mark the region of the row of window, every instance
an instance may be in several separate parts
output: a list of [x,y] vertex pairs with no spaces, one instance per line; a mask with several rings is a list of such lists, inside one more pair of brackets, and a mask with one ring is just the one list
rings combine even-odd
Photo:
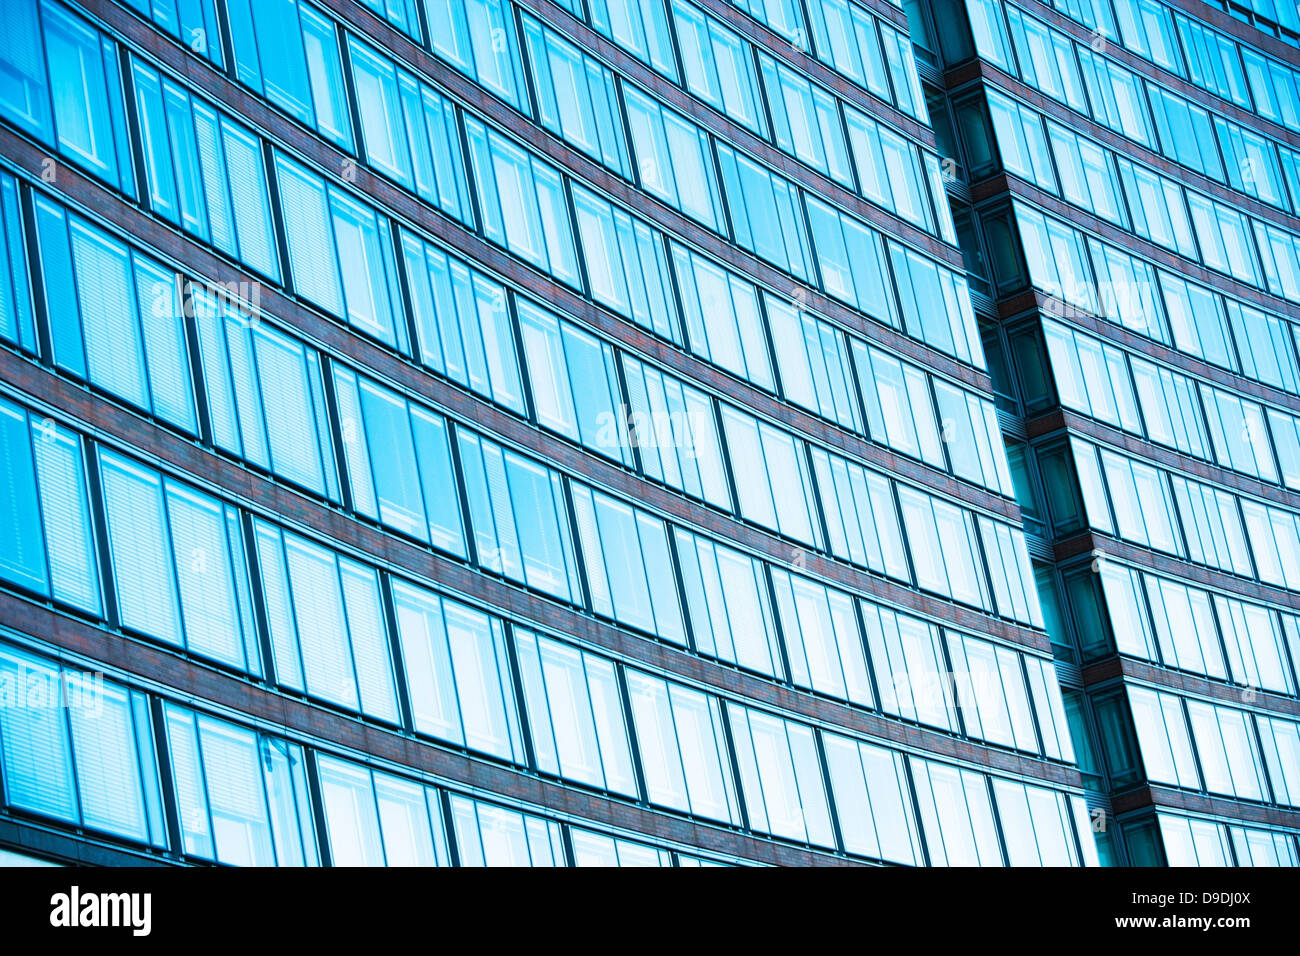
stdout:
[[1071,443],[1085,510],[1092,528],[1152,550],[1177,555],[1187,561],[1294,591],[1300,590],[1300,516],[1289,510],[1220,489],[1072,437]]
[[[715,231],[727,234],[723,201],[714,172],[708,136],[692,122],[624,83],[616,83],[614,74],[529,15],[519,14],[505,0],[477,0],[465,7],[449,5],[432,31],[435,51],[490,90],[610,168]],[[763,115],[773,117],[772,141],[783,150],[928,231],[954,241],[937,159],[853,109],[841,120],[841,103],[765,55],[757,60],[770,96]],[[413,126],[422,134],[432,105],[444,126],[452,110],[442,97],[352,35],[343,45],[347,66],[339,69],[334,52],[323,45],[335,42],[334,26],[319,27],[317,57],[333,67],[318,67],[328,103],[347,96],[343,76],[352,76],[366,158],[375,167],[423,196],[464,221],[470,221],[460,202],[440,202],[423,134],[409,147],[406,141]],[[274,42],[323,19],[310,8],[253,6],[253,18],[242,26]],[[305,85],[289,103],[273,95],[288,84],[259,83],[237,58],[239,78],[302,121],[312,123],[307,87],[316,92],[316,76],[304,65]],[[326,127],[317,113],[316,128],[345,149],[353,148],[339,116]],[[456,139],[430,124],[434,155],[458,150]],[[480,184],[484,167],[471,129],[470,149]],[[750,50],[735,62],[748,65],[756,89],[755,54]],[[412,161],[425,167],[424,182],[412,183]],[[526,72],[537,98],[536,111],[528,109]],[[491,209],[482,208],[485,231],[492,236]],[[517,251],[506,227],[503,231],[506,245]],[[238,48],[240,23],[232,19]],[[560,276],[576,285],[577,273]],[[529,56],[521,56],[520,36]]]
[[[909,36],[852,0],[811,0],[802,4],[793,0],[731,0],[732,4],[773,31],[794,48],[809,53],[832,70],[923,123],[928,121]],[[632,50],[624,37],[639,45],[649,39],[652,52],[665,48],[666,31],[656,28],[657,3],[650,3],[650,17],[640,17],[643,25],[638,33],[632,16],[625,13],[641,6],[634,0],[588,0],[589,22],[601,32]],[[689,31],[677,31],[682,60],[687,60]],[[577,16],[577,8],[582,0],[557,0]],[[670,67],[660,66],[654,53],[646,62],[668,75]],[[633,19],[630,30],[622,24]]]
[[[504,288],[406,234],[416,315],[429,364],[522,413],[525,383],[539,424],[666,485],[852,563],[1033,625],[1039,619],[1019,531],[900,484],[901,527],[889,478],[776,428],[604,343],[529,301],[505,296]],[[48,199],[33,193],[54,365],[225,451],[333,502],[347,498],[352,510],[459,557],[467,557],[444,418],[337,364],[323,372],[323,356],[242,309],[222,290],[180,284],[178,279]],[[925,440],[924,458],[942,465],[946,452],[955,472],[1008,493],[1011,487],[991,405],[862,344],[853,359],[877,397],[867,421],[890,445],[915,453]],[[545,591],[577,603],[580,589],[539,577]],[[482,472],[477,457],[461,455],[460,466],[467,482]],[[513,303],[525,358],[520,371],[508,305]],[[10,300],[25,299],[23,286],[9,283]]]
[[[1125,47],[1183,77],[1196,86],[1272,122],[1300,132],[1300,72],[1285,63],[1264,55],[1155,0],[1116,0],[1124,10],[1119,32],[1109,15],[1090,25],[1101,37],[1122,34]],[[1067,35],[996,0],[966,0],[978,54],[1061,102],[1088,115],[1073,51],[1077,53],[1097,121],[1152,147],[1151,127],[1141,104],[1141,82],[1136,74],[1074,42]],[[1177,127],[1190,116],[1205,117],[1203,109],[1147,81],[1153,118],[1164,125],[1159,136],[1171,159],[1179,160],[1175,152],[1194,157],[1191,147],[1174,147],[1175,140],[1192,132]],[[1161,103],[1176,104],[1174,116],[1162,117]],[[1132,7],[1141,7],[1141,13],[1134,17]],[[1176,31],[1170,27],[1170,12]]]
[[1144,438],[1260,480],[1300,490],[1300,419],[1280,409],[1260,404],[1145,359],[1049,319],[1044,319],[1042,329],[1060,404]]
[[1300,331],[1293,322],[1223,295],[1160,268],[1082,232],[1067,223],[1017,202],[1013,206],[1020,244],[1033,286],[1071,306],[1081,308],[1141,335],[1274,388],[1300,395],[1300,365],[1296,361]]
[[1276,37],[1293,46],[1300,46],[1300,11],[1292,10],[1274,0],[1243,0],[1239,3],[1234,0],[1210,0],[1212,6],[1223,9],[1235,18],[1251,25],[1261,31]]
[[1292,867],[1300,866],[1300,856],[1297,852],[1296,836],[1293,832],[1245,826],[1160,811],[1156,814],[1154,823],[1124,824],[1125,843],[1134,865],[1189,867],[1257,866]]
[[1078,626],[1080,649],[1085,659],[1096,659],[1117,652],[1238,685],[1293,696],[1300,695],[1300,675],[1293,670],[1300,658],[1300,622],[1293,613],[1204,589],[1114,561],[1104,561],[1095,573],[1089,569],[1065,576],[1065,591]]
[[716,865],[720,863],[433,787],[200,712],[10,646],[0,647],[0,682],[13,697],[0,716],[0,773],[6,807],[155,848],[169,849],[192,860],[242,866],[390,866],[681,866]]
[[[1084,141],[1068,133],[1058,138],[1066,169],[1075,166],[1064,191],[1068,200],[1091,210],[1097,209],[1141,238],[1213,270],[1282,299],[1300,302],[1300,237],[1270,223],[1253,218],[1124,159],[1116,159],[1119,181],[1125,185],[1121,193],[1102,150],[1092,157],[1095,162],[1086,173],[1082,165]],[[1002,113],[1002,121],[1012,162],[1019,165],[1031,155],[1039,156],[1035,168],[1021,166],[1021,174],[1056,193],[1049,157],[1036,114],[1021,108]],[[1031,147],[1028,137],[1038,137]]]
[[[668,851],[585,830],[449,793],[227,722],[19,650],[0,647],[0,676],[19,700],[0,712],[0,770],[6,806],[196,858],[237,865],[318,865],[323,859],[314,834],[324,834],[333,865],[564,864],[672,865]],[[918,865],[1097,865],[1087,812],[1080,797],[899,753],[708,696],[642,672],[615,665],[524,631],[517,641],[538,763],[557,766],[569,778],[600,777],[616,792],[634,786],[626,738],[635,732],[646,756],[642,764],[649,800],[818,847],[891,862]],[[155,738],[168,767],[157,765]],[[317,801],[323,814],[318,826],[311,806]],[[722,748],[734,742],[729,764]]]
[[[776,59],[686,0],[669,0],[666,13],[659,0],[637,11],[653,36],[651,48],[673,50],[670,34],[678,39],[683,74],[678,77],[675,57],[650,63],[696,97],[814,169],[930,233],[954,242],[938,159]],[[604,75],[602,99],[613,99],[616,125],[618,94],[610,72],[546,27],[526,15],[521,20],[542,123],[629,179],[627,156],[611,161],[606,151],[598,150],[575,118],[592,113],[590,88],[569,79],[579,69]],[[701,187],[709,183],[712,171],[701,167],[681,168],[699,134],[692,124],[623,82],[621,86],[642,184],[656,195],[712,225],[712,215],[700,215],[700,197],[689,203],[675,192],[697,177]],[[874,36],[873,16],[840,0],[843,17],[860,20],[863,61],[873,91],[890,101],[888,76]],[[613,20],[601,19],[597,28],[635,55],[645,55],[625,10]],[[522,89],[510,102],[527,112]]]
[[[1300,804],[1300,723],[1138,686],[1127,686],[1127,702],[1136,734],[1136,752],[1109,754],[1117,779],[1139,772],[1149,782],[1241,799],[1293,807]],[[1121,696],[1095,703],[1102,723],[1108,722],[1107,709],[1120,704]],[[1112,752],[1124,738],[1110,737]],[[1135,761],[1140,756],[1140,772]]]
[[[0,525],[15,547],[0,562],[2,579],[131,631],[322,701],[393,724],[402,724],[398,673],[407,677],[416,731],[524,764],[525,756],[507,659],[526,659],[506,649],[502,622],[399,580],[222,502],[111,451],[99,449],[87,470],[76,434],[4,402],[0,408],[7,494]],[[473,533],[465,540],[455,505],[426,513],[424,493],[451,479],[447,436],[435,417],[413,418],[421,464],[442,460],[443,473],[377,474],[367,493],[378,513],[428,526],[453,549],[473,548],[481,568],[579,604],[583,599],[582,561],[590,609],[602,616],[787,683],[892,716],[1068,762],[1072,751],[1051,663],[904,615],[767,564],[571,481],[572,519],[559,475],[458,428],[454,447],[463,471]],[[426,641],[449,629],[475,637],[459,649],[431,650]],[[474,655],[467,698],[456,690],[457,654]],[[381,415],[407,414],[382,405],[384,393],[371,390],[357,402]],[[400,432],[387,436],[398,472],[411,451]],[[101,562],[93,529],[101,518],[106,538]],[[391,650],[395,637],[405,664],[395,667]],[[258,622],[264,622],[269,644],[260,646]],[[395,607],[396,636],[384,612]],[[101,601],[101,577],[111,599]]]
[[[270,171],[263,166],[261,141],[134,57],[129,77],[138,124],[149,208],[389,345],[409,351],[389,219],[277,152]],[[353,43],[358,52],[349,72],[358,96],[376,105],[363,111],[367,162],[470,226],[478,220],[485,236],[574,287],[585,285],[592,300],[680,344],[682,336],[665,236],[556,172],[465,112],[462,116],[469,161],[462,159],[459,117],[450,102],[367,47]],[[811,197],[719,144],[724,177],[733,197],[745,194],[748,202],[732,211],[744,245],[810,282],[819,267],[826,292],[968,363],[983,363],[963,278]],[[275,206],[294,208],[294,215],[282,220],[288,261],[276,261]],[[730,329],[718,330],[718,351],[727,349]],[[274,182],[278,205],[268,199],[267,178]],[[708,355],[711,347],[691,341],[691,347]],[[805,198],[812,232],[803,223]],[[477,189],[471,193],[467,178],[471,170]],[[763,364],[765,355],[745,361]]]
[[[1117,226],[1181,255],[1197,259],[1197,249],[1188,215],[1205,217],[1214,203],[1188,189],[1185,201],[1179,184],[1081,136],[1027,106],[991,88],[987,92],[988,106],[1003,166],[1011,172]],[[1286,211],[1288,190],[1300,203],[1300,154],[1291,155],[1284,150],[1281,167],[1270,152],[1262,152],[1268,141],[1240,129],[1232,138],[1243,154],[1239,162],[1228,162],[1231,168],[1239,171],[1233,186],[1243,193],[1271,202]],[[1214,136],[1207,131],[1208,145],[1198,146],[1199,156],[1214,155]],[[963,134],[972,135],[971,123],[963,124]],[[1195,230],[1204,242],[1199,221]]]

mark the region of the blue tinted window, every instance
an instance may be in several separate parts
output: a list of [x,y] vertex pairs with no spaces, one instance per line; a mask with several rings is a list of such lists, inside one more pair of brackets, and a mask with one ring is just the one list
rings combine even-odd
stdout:
[[351,152],[353,143],[334,24],[309,7],[294,0],[226,0],[238,78],[299,121],[313,127],[341,147]]

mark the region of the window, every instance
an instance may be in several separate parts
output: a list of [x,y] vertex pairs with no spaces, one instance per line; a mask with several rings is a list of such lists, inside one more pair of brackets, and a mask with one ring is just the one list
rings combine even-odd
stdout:
[[1231,854],[1222,825],[1210,821],[1185,818],[1165,813],[1156,813],[1166,861],[1171,866],[1230,866]]
[[147,697],[91,674],[81,672],[5,646],[0,649],[0,683],[8,689],[6,706],[0,708],[0,768],[3,772],[3,796],[6,806],[141,843],[165,848],[167,844],[162,799]]
[[718,142],[717,154],[735,242],[761,258],[805,281],[813,280],[808,236],[798,206],[798,191],[789,183],[728,146]]
[[366,161],[374,168],[466,225],[474,225],[455,113],[452,102],[350,35],[348,47]]
[[[1220,160],[1210,116],[1205,110],[1181,97],[1148,83],[1147,89],[1156,129],[1160,137],[1162,150],[1166,156],[1218,182],[1224,182],[1224,165]],[[1231,176],[1231,155],[1225,142],[1225,159],[1229,160],[1229,172]]]
[[624,720],[618,680],[613,663],[524,629],[514,631],[524,695],[539,770],[609,791],[635,796],[637,792],[627,728]]
[[674,530],[675,549],[681,570],[684,596],[696,649],[701,653],[777,678],[784,678],[775,624],[762,563],[744,553],[679,528]]
[[880,706],[885,713],[952,731],[957,727],[951,683],[947,678],[948,669],[943,656],[938,630],[934,625],[870,602],[860,603],[867,644],[880,695]]
[[[1273,294],[1293,302],[1300,302],[1300,237],[1277,227],[1270,223],[1253,222],[1254,230],[1263,267],[1267,290]],[[1230,257],[1235,259],[1232,249],[1241,238],[1234,235],[1229,241]],[[1250,258],[1248,245],[1240,251],[1243,257]],[[1241,272],[1234,271],[1235,276]]]
[[230,866],[313,866],[319,863],[306,780],[303,749],[297,745],[165,702],[163,711],[173,788],[176,795],[184,853]]
[[631,178],[631,163],[625,138],[614,75],[609,69],[530,16],[523,15],[523,29],[533,76],[539,122],[546,128],[625,178]]
[[978,607],[989,607],[987,586],[978,568],[978,546],[975,539],[972,514],[912,488],[899,486],[898,496],[918,586]]
[[260,675],[262,671],[239,513],[234,509],[115,454],[100,451],[100,478],[119,618],[124,627],[250,674]]
[[[1173,16],[1187,59],[1187,76],[1193,83],[1214,94],[1229,100],[1244,108],[1251,107],[1245,78],[1233,41],[1200,22],[1175,11]],[[1248,63],[1254,55],[1248,51],[1243,51]],[[1264,110],[1261,106],[1259,112],[1264,116]]]
[[1193,561],[1245,576],[1251,576],[1253,571],[1235,495],[1171,474],[1170,478],[1187,545],[1187,557]]
[[649,193],[717,232],[724,232],[724,220],[708,136],[697,126],[633,87],[624,86],[624,97],[627,107],[627,119],[636,156],[640,185]]
[[773,124],[773,140],[778,148],[845,186],[853,189],[853,176],[836,99],[824,89],[765,53],[759,53],[758,60]]
[[[1000,779],[992,779],[992,785],[1002,831],[1005,837],[1008,859],[1011,866],[1079,866],[1080,862],[1071,815],[1065,794],[1043,788]],[[1082,839],[1092,839],[1089,830]]]
[[887,25],[883,22],[878,23],[885,57],[893,86],[895,102],[900,110],[927,126],[929,119],[916,65],[910,36]]
[[610,867],[668,867],[672,865],[671,855],[668,851],[654,848],[641,843],[571,827],[570,832],[575,866]]
[[451,824],[454,829],[460,865],[477,867],[488,866],[565,866],[565,858],[560,825],[554,821],[489,804],[458,795],[451,795]]
[[425,0],[425,8],[433,51],[440,57],[500,98],[522,111],[527,110],[527,96],[511,5],[503,0]]
[[1119,536],[1144,546],[1169,553],[1182,554],[1182,547],[1177,538],[1177,526],[1166,476],[1162,471],[1145,464],[1127,459],[1107,450],[1101,450],[1101,461],[1109,490]]
[[[864,196],[927,232],[936,233],[936,226],[926,195],[925,175],[922,171],[920,154],[915,145],[857,110],[846,106],[844,112],[849,141],[859,179],[859,189]],[[947,208],[947,194],[940,189],[934,193],[936,201]],[[950,230],[950,223],[945,219],[945,224]]]
[[333,366],[344,455],[348,470],[354,510],[397,530],[461,557],[466,553],[446,420],[339,365]]
[[[1250,716],[1243,712],[1194,700],[1186,700],[1186,707],[1207,791],[1254,800],[1268,799],[1268,787]],[[1285,726],[1284,722],[1278,722],[1278,730]],[[1294,725],[1290,725],[1294,737]]]
[[1149,148],[1155,148],[1151,128],[1141,91],[1141,84],[1137,76],[1108,59],[1076,46],[1078,56],[1094,117],[1099,123]]
[[1169,784],[1199,790],[1199,782],[1188,731],[1180,701],[1176,696],[1156,692],[1142,688],[1130,687],[1128,691],[1129,702],[1147,779],[1153,782]]
[[834,842],[828,804],[814,732],[808,727],[728,701],[727,708],[750,825],[756,831],[822,846],[832,846]]
[[132,77],[150,208],[158,215],[278,283],[280,277],[261,142],[258,138],[133,56]]
[[803,49],[807,45],[806,32],[803,27],[803,18],[797,0],[732,0],[733,4],[786,39]]
[[[25,351],[34,353],[37,349],[30,287],[28,277],[28,264],[23,233],[18,184],[13,177],[0,172],[0,339],[18,346]],[[0,77],[4,66],[0,63]]]
[[673,576],[666,525],[648,513],[581,485],[573,484],[571,488],[575,516],[593,608],[598,613],[681,644],[684,638],[681,613],[675,589],[663,586]]
[[609,38],[660,73],[676,81],[677,75],[666,12],[662,0],[588,0],[587,6],[592,26],[600,33]]
[[413,782],[322,754],[317,759],[325,827],[328,834],[331,864],[335,866],[446,866],[448,859],[437,792]]
[[615,353],[612,347],[570,323],[520,298],[517,303],[524,354],[527,358],[534,405],[539,423],[625,465],[632,464],[632,455],[625,430],[627,423],[618,383]]
[[913,337],[978,368],[984,368],[982,348],[965,278],[923,256],[891,241],[888,245],[899,295],[900,310],[907,333]]
[[[1300,805],[1300,725],[1288,720],[1259,715],[1256,719],[1258,725],[1264,758],[1272,785],[1273,798],[1279,804],[1292,807]],[[1243,713],[1242,720],[1248,720]]]
[[892,102],[888,76],[874,17],[864,8],[847,0],[812,0],[807,4],[812,35],[818,58],[833,69],[887,102]]
[[479,566],[574,604],[581,600],[581,591],[560,474],[546,467],[464,429],[457,429],[459,456],[469,508],[469,519]]
[[812,453],[813,470],[826,524],[829,550],[836,556],[872,570],[902,580],[907,580],[906,558],[889,481],[885,477],[850,460],[815,448]]
[[743,517],[790,538],[814,545],[820,544],[811,479],[802,443],[787,433],[724,404],[721,412],[734,475],[736,479],[739,511]]
[[991,89],[986,92],[989,114],[993,125],[1003,166],[1008,171],[1049,192],[1057,193],[1057,183],[1043,130],[1043,121],[1038,113]]
[[510,325],[506,287],[403,228],[401,236],[409,295],[422,362],[434,371],[521,415],[525,407],[514,335]]
[[1014,650],[972,637],[950,631],[946,634],[957,697],[962,710],[967,733],[974,737],[1031,753],[1039,753],[1033,714],[1021,666],[1021,657]]
[[416,4],[418,0],[357,0],[377,15],[387,20],[390,24],[410,37],[419,45],[422,39]]
[[862,432],[862,424],[850,368],[845,334],[835,327],[772,296],[765,295],[766,309],[773,340],[781,343],[781,348],[775,350],[784,394],[789,400],[853,431]]
[[134,199],[135,189],[123,98],[117,44],[52,0],[33,0],[18,0],[8,11],[10,36],[0,54],[0,76],[5,90],[0,94],[0,115],[43,142],[55,145],[63,156]]
[[35,418],[17,406],[0,399],[0,527],[7,545],[0,553],[0,579],[98,616],[101,610],[96,554],[90,523],[80,437],[47,418]]
[[853,600],[849,595],[804,577],[774,567],[771,572],[777,610],[787,650],[792,683],[867,707],[874,705],[863,641],[858,626]]
[[226,0],[237,78],[300,122],[317,129],[324,136],[348,152],[354,149],[334,23],[298,0],[274,0],[268,3],[255,0]]
[[386,626],[377,571],[292,533],[284,532],[260,519],[254,519],[255,540],[277,678],[281,685],[394,724],[399,722],[388,631]]
[[919,865],[923,859],[920,834],[914,813],[902,755],[876,746],[827,732],[823,737],[831,789],[838,811],[838,821],[845,848],[850,853],[907,865]]
[[394,579],[392,587],[397,626],[416,731],[522,764],[524,753],[508,659],[503,622],[466,605],[443,598],[422,588]]
[[1130,228],[1111,157],[1108,151],[1048,119],[1047,132],[1061,185],[1061,193],[1066,200],[1122,228]]
[[1196,248],[1182,199],[1182,189],[1173,181],[1134,164],[1123,158],[1117,158],[1117,168],[1127,196],[1133,233],[1165,248],[1192,259],[1196,259]]
[[626,354],[622,358],[630,409],[628,425],[634,442],[639,451],[642,470],[647,476],[726,510],[731,510],[731,497],[728,489],[712,399],[703,392]]
[[33,196],[41,258],[45,299],[55,364],[126,401],[157,416],[191,434],[198,433],[184,325],[173,274],[148,259],[136,255],[110,237],[42,196]]
[[661,337],[680,344],[681,332],[676,311],[672,304],[672,292],[662,234],[574,183],[572,189],[578,231],[592,299]]
[[1222,299],[1206,288],[1186,281],[1180,277],[1161,271],[1158,275],[1174,344],[1180,350],[1215,365],[1234,371],[1239,368],[1235,355]]
[[1226,308],[1228,322],[1239,353],[1242,375],[1295,394],[1300,394],[1300,371],[1297,367],[1295,351],[1285,322],[1279,317],[1237,302],[1227,301]]
[[388,218],[357,202],[277,152],[275,161],[282,205],[296,214],[285,217],[289,264],[296,293],[371,336],[404,352],[409,352],[405,323],[401,320],[400,297]]
[[767,339],[760,311],[758,294],[751,283],[694,251],[673,241],[672,260],[679,288],[690,348],[696,355],[769,391],[776,390]]
[[1214,601],[1226,651],[1229,669],[1236,682],[1294,695],[1297,685],[1286,664],[1287,653],[1285,645],[1294,640],[1293,625],[1289,616],[1284,618],[1286,634],[1279,627],[1275,613],[1271,609],[1215,594]]
[[629,701],[650,803],[699,816],[734,824],[739,822],[739,811],[719,701],[715,697],[635,670],[626,670]]
[[1003,862],[986,778],[982,774],[911,757],[910,762],[922,827],[925,832],[930,864],[936,866],[1002,866]]
[[1241,213],[1194,193],[1188,192],[1187,199],[1203,262],[1210,268],[1252,285],[1263,288],[1245,217]]
[[[1226,679],[1223,658],[1217,641],[1217,630],[1209,596],[1206,592],[1190,588],[1171,580],[1144,574],[1143,579],[1163,662],[1169,666]],[[1123,615],[1115,615],[1118,624],[1124,620]]]
[[767,132],[750,43],[686,0],[670,0],[684,71],[685,87],[694,95],[764,138]]
[[338,501],[340,492],[326,412],[319,354],[255,318],[196,288],[194,295],[194,314],[214,444],[330,500]]
[[1008,496],[1014,493],[1006,458],[1001,431],[993,404],[965,390],[936,379],[934,383],[935,398],[952,472],[958,476]]
[[1020,64],[1022,78],[1030,85],[1056,100],[1082,113],[1087,113],[1087,103],[1084,97],[1083,83],[1071,41],[1068,36],[1052,29],[1012,7],[1004,7],[1010,31],[1010,36]]
[[807,200],[808,219],[816,251],[822,284],[826,293],[889,325],[896,325],[880,234],[844,212],[809,196]]
[[926,375],[923,371],[855,338],[851,343],[854,360],[862,390],[871,436],[874,440],[937,467],[944,467],[944,457]]
[[[1242,399],[1233,394],[1201,383],[1200,391],[1217,459],[1225,466],[1272,483],[1278,483],[1278,475],[1265,422],[1264,408],[1256,403]],[[1275,417],[1270,408],[1270,420]]]
[[579,281],[574,242],[568,216],[561,177],[553,168],[534,159],[530,154],[479,122],[466,117],[465,123],[485,234],[492,241],[575,288]]

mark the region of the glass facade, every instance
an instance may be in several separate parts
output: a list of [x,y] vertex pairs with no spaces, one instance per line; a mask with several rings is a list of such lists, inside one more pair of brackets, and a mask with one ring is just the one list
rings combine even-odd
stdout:
[[990,0],[198,0],[188,3],[13,0],[0,57],[0,832],[40,834],[56,859],[266,866],[671,866],[851,863],[984,866],[1296,862],[1300,798],[1300,336],[1300,179],[1292,28],[1260,10],[1228,32],[1153,2],[1025,11]]
[[1296,626],[1299,499],[1295,479],[1297,229],[1297,84],[1295,24],[1271,5],[1171,4],[1156,0],[1099,0],[1025,6],[999,0],[907,3],[921,62],[940,71],[970,63],[975,81],[926,85],[940,153],[951,155],[949,191],[972,287],[991,300],[981,329],[999,410],[1024,424],[1003,429],[1089,808],[1111,823],[1096,841],[1103,857],[1128,865],[1295,866],[1300,819],[1295,810],[1298,635]]

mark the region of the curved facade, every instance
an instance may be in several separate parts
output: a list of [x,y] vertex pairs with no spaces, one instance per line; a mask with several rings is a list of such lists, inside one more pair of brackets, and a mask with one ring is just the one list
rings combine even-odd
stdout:
[[[698,865],[729,864],[1082,865],[1184,861],[1216,840],[1232,860],[1295,862],[1297,764],[1294,479],[1300,482],[1297,375],[1290,324],[1299,290],[1294,88],[1285,46],[1198,4],[1203,42],[1239,42],[1244,106],[1190,80],[1167,83],[1152,39],[1086,44],[1087,27],[1037,4],[908,8],[877,0],[193,0],[16,0],[0,48],[0,697],[0,849],[56,862],[281,865]],[[1086,71],[1077,102],[1013,66],[1068,62]],[[1221,161],[1210,168],[1208,140],[1160,149],[1200,109]],[[1044,24],[1047,60],[1018,51],[1031,16]]]
[[941,2],[915,11],[928,64],[940,138],[959,161],[952,191],[971,283],[995,302],[984,335],[1001,408],[1018,419],[1007,444],[1032,546],[1042,557],[1040,578],[1086,788],[1117,821],[1103,852],[1132,865],[1296,865],[1300,760],[1298,542],[1296,319],[1300,314],[1300,126],[1295,11],[1139,0],[1047,4],[971,1],[954,14]]

